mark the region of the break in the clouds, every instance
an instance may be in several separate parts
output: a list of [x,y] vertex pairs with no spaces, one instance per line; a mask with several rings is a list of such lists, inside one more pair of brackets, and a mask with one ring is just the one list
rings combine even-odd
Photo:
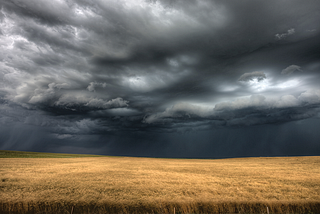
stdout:
[[241,77],[237,80],[240,81],[247,82],[251,80],[255,80],[256,79],[258,81],[262,81],[260,80],[266,79],[266,75],[262,72],[255,71],[257,72],[246,73],[240,76]]
[[[319,133],[311,128],[319,124],[320,86],[320,53],[319,14],[320,4],[316,1],[265,1],[173,1],[161,0],[85,1],[8,0],[0,2],[0,125],[0,149],[18,149],[44,151],[87,152],[103,154],[169,157],[211,157],[257,155],[320,154]],[[283,136],[275,139],[274,134]],[[304,142],[309,146],[301,146]]]

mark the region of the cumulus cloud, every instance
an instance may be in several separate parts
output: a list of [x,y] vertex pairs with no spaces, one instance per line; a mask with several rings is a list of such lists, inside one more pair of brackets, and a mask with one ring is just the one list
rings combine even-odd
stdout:
[[89,101],[86,105],[96,107],[98,106],[110,108],[116,108],[127,107],[129,102],[129,101],[124,100],[121,98],[117,98],[104,102],[100,100],[93,99]]
[[280,34],[276,34],[275,37],[279,40],[283,39],[289,36],[294,34],[295,33],[295,29],[293,28],[290,29],[286,31],[288,32]]
[[303,93],[298,97],[299,99],[300,100],[306,103],[315,104],[319,104],[320,100],[320,90],[316,90],[313,89],[309,90]]
[[[315,116],[320,104],[320,90],[312,90],[301,93],[297,98],[292,95],[285,95],[278,98],[266,97],[262,95],[252,95],[249,97],[240,98],[232,101],[218,103],[214,106],[206,106],[206,107],[184,103],[179,103],[171,107],[160,113],[152,114],[144,118],[144,122],[149,124],[156,123],[172,123],[173,121],[177,121],[185,123],[193,123],[196,121],[211,121],[211,126],[234,126],[264,124],[286,121],[290,121],[307,118]],[[225,121],[224,123],[218,122],[222,120]]]
[[265,96],[261,95],[251,95],[253,96],[238,99],[232,102],[225,102],[219,103],[215,105],[214,110],[218,111],[229,110],[234,110],[252,107],[258,107],[263,106],[266,104],[265,99],[266,99]]
[[71,138],[74,136],[70,134],[54,134],[55,137],[59,139],[66,139]]
[[264,72],[256,71],[255,72],[247,73],[245,73],[239,77],[238,81],[248,82],[248,81],[256,79],[258,81],[260,81],[266,79],[266,74],[265,76]]
[[[56,96],[56,92],[57,88],[59,90],[64,88],[68,88],[70,86],[66,83],[62,83],[60,84],[54,83],[50,83],[49,85],[48,83],[48,88],[36,88],[33,92],[33,94],[29,95],[30,99],[29,99],[28,103],[33,104],[39,104],[47,102],[52,99]],[[20,95],[17,96],[21,96],[21,93]]]
[[162,122],[168,120],[170,121],[171,118],[178,118],[189,117],[187,118],[196,117],[206,117],[212,114],[212,108],[186,103],[178,103],[167,109],[163,112],[150,115],[149,115],[144,118],[144,122],[147,123]]
[[108,84],[104,83],[91,82],[87,88],[87,90],[91,92],[95,91],[96,88],[99,87],[105,88],[107,85]]
[[303,72],[303,71],[300,66],[295,65],[291,65],[286,68],[282,70],[281,74],[285,75],[289,75],[297,71]]
[[73,95],[69,94],[71,95],[64,95],[57,100],[54,104],[56,106],[64,107],[65,106],[71,108],[75,108],[75,111],[78,106],[82,106],[89,107],[95,109],[117,108],[126,107],[128,106],[129,101],[124,100],[121,98],[117,98],[109,100],[104,100],[102,99],[79,95]]
[[229,103],[222,105],[223,109],[218,103],[216,110],[222,111],[221,117],[227,120],[227,122],[225,125],[231,126],[235,125],[237,126],[275,123],[291,121],[304,119],[316,116],[319,109],[320,100],[319,91],[311,91],[309,92],[303,92],[300,96],[296,97],[292,95],[284,95],[277,99],[265,97],[261,95],[258,96],[254,95],[249,98],[239,100]]
[[296,107],[300,105],[301,103],[301,101],[292,95],[285,95],[281,97],[278,101],[274,103],[274,107],[279,108]]

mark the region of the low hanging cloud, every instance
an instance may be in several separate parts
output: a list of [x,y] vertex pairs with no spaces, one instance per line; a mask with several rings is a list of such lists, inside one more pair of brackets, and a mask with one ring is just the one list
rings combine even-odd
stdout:
[[107,85],[104,83],[91,83],[87,88],[90,92],[82,92],[74,89],[75,84],[59,83],[52,82],[45,86],[43,82],[35,83],[30,81],[27,83],[25,83],[18,87],[12,95],[12,97],[8,96],[7,100],[14,103],[30,108],[38,108],[57,107],[63,109],[73,109],[73,111],[77,111],[78,108],[83,110],[83,106],[88,110],[100,109],[119,108],[128,107],[129,101],[122,99],[124,98],[118,97],[113,99],[109,99],[103,94],[97,94],[93,95],[91,92],[95,91],[95,87],[101,87],[103,88]]
[[104,88],[108,85],[105,83],[103,83],[91,82],[87,88],[88,91],[93,92],[94,92],[97,87],[101,87]]
[[[285,95],[278,98],[271,98],[261,95],[253,95],[249,97],[241,98],[232,101],[219,103],[211,107],[205,107],[197,105],[185,103],[179,103],[167,109],[163,112],[149,115],[144,118],[144,122],[150,124],[169,124],[175,121],[186,124],[202,121],[210,122],[213,127],[218,126],[243,126],[291,121],[309,118],[317,115],[320,107],[320,90],[310,90],[300,94],[297,98],[292,95]],[[225,121],[222,124],[221,121]]]
[[300,100],[305,103],[310,104],[319,104],[320,102],[320,90],[309,90],[303,93],[298,97],[299,99]]
[[255,80],[260,81],[266,79],[266,74],[265,76],[264,72],[256,71],[255,72],[247,73],[245,73],[239,77],[238,81],[247,82],[252,81],[250,80]]
[[172,106],[173,107],[168,108],[163,112],[158,113],[149,115],[144,118],[143,122],[148,124],[153,123],[169,121],[173,118],[181,118],[188,117],[186,118],[197,117],[204,118],[210,116],[212,113],[212,108],[208,107],[205,107],[197,105],[186,103],[178,103]]
[[290,28],[292,29],[289,29],[286,33],[278,34],[275,35],[276,39],[280,40],[285,38],[289,36],[294,34],[295,33],[295,29],[294,28]]
[[292,74],[297,71],[302,72],[303,72],[303,71],[300,66],[295,65],[291,65],[281,71],[281,74],[286,75],[288,75]]
[[128,106],[129,101],[123,99],[118,97],[118,98],[107,100],[96,98],[86,96],[78,95],[63,95],[61,98],[54,103],[54,106],[62,107],[75,108],[75,111],[77,107],[86,107],[94,109],[102,109],[117,108],[128,107],[129,105]]
[[216,111],[235,110],[253,107],[262,107],[267,105],[266,98],[265,96],[261,95],[252,95],[252,96],[244,98],[240,98],[234,101],[230,102],[224,102],[216,104],[214,108],[215,112]]

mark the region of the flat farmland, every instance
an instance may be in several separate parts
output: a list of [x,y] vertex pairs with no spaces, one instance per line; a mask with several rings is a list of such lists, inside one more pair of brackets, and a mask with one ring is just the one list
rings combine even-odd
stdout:
[[67,158],[0,158],[0,212],[7,213],[166,213],[297,213],[320,212],[320,156],[306,157],[239,158],[210,160],[204,159],[168,159],[121,157],[89,157]]

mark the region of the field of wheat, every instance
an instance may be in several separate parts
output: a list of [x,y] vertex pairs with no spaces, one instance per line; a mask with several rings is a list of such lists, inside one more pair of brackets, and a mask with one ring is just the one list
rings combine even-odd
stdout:
[[147,158],[117,157],[84,157],[82,158],[0,158],[0,212],[5,213],[147,213],[288,213],[315,213],[320,212],[320,157],[284,157],[262,158],[239,158],[210,160],[190,159],[169,159]]

